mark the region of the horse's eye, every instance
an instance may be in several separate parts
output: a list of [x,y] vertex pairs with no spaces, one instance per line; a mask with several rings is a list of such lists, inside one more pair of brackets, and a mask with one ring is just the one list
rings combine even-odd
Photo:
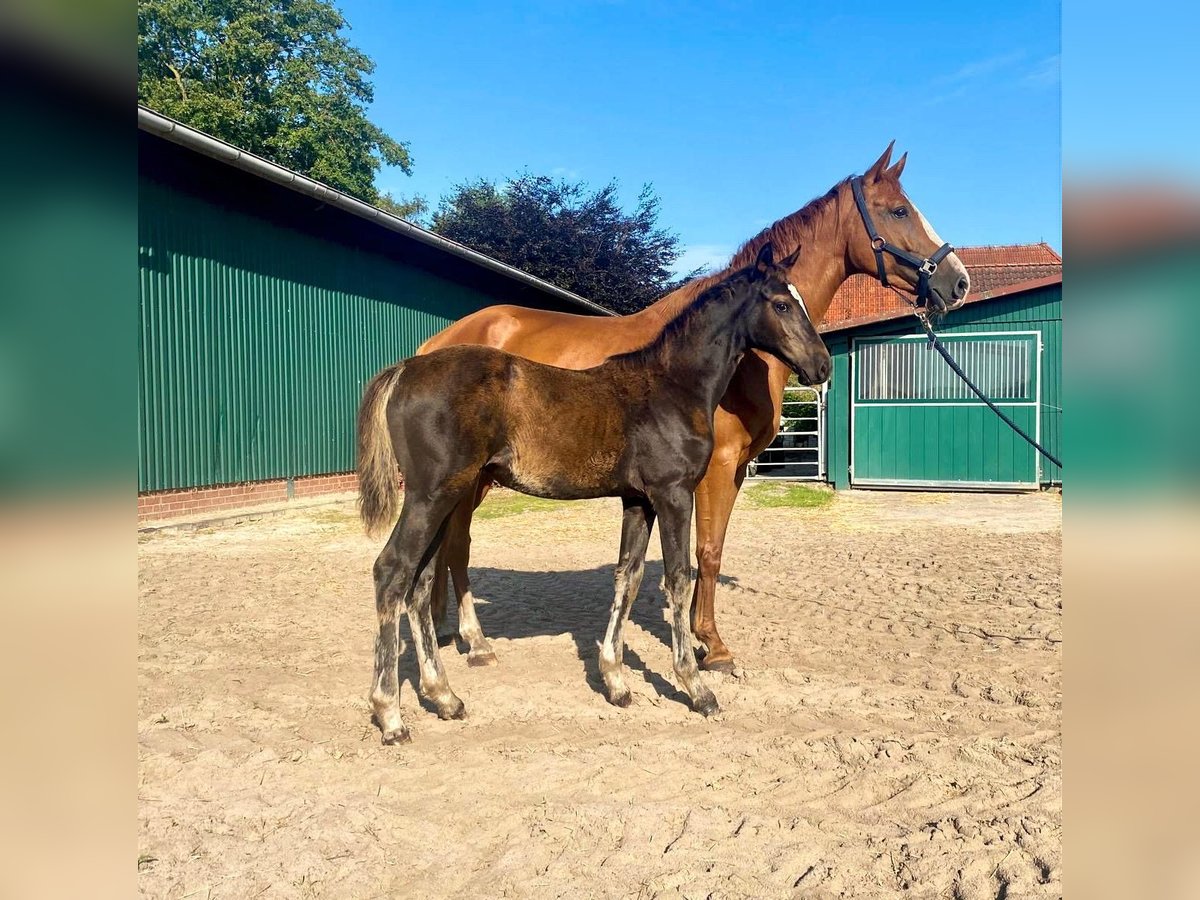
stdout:
[[900,219],[904,218],[908,216],[909,212],[907,208],[902,206],[892,211],[893,217]]
[[788,312],[789,308],[788,303],[780,301],[774,304],[775,310],[779,313],[783,314]]

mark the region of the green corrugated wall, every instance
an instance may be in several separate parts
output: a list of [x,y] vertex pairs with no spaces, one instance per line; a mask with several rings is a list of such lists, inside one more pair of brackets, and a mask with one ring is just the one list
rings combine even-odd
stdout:
[[[1041,335],[1042,344],[1040,401],[1042,443],[1052,453],[1061,458],[1062,434],[1062,287],[1058,284],[991,300],[971,304],[948,315],[936,328],[940,332],[1038,331]],[[850,463],[851,338],[921,334],[920,324],[910,317],[835,333],[825,338],[833,358],[834,368],[828,398],[827,440],[828,478],[838,488],[850,487],[849,467]],[[1061,483],[1062,471],[1043,459],[1041,480],[1042,484]]]
[[398,261],[286,227],[144,177],[139,179],[139,491],[166,489],[348,471],[355,467],[353,424],[363,385],[378,369],[412,353],[423,340],[457,318],[497,300]]

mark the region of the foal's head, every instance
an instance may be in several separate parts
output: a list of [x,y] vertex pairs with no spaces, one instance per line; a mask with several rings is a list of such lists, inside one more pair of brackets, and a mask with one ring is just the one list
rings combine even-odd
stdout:
[[799,257],[800,247],[788,257],[775,263],[772,244],[768,242],[762,247],[754,264],[744,271],[753,303],[747,312],[750,346],[771,353],[789,365],[805,385],[817,385],[827,380],[831,370],[831,358],[809,315],[805,302],[787,276]]

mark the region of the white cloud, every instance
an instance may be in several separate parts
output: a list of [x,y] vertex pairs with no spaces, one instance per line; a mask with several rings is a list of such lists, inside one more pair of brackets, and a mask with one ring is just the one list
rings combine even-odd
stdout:
[[1009,67],[1025,58],[1026,53],[1024,49],[967,63],[954,72],[935,80],[939,83],[959,83],[972,80]]
[[569,167],[561,166],[557,166],[551,170],[551,175],[557,178],[564,178],[570,180],[577,180],[581,177],[579,171]]
[[684,275],[696,268],[700,267],[707,272],[724,268],[729,261],[734,249],[728,245],[712,244],[695,244],[686,247],[674,266],[674,275],[679,276]]
[[1023,79],[1024,84],[1034,87],[1053,87],[1058,85],[1060,80],[1060,56],[1057,54],[1046,58],[1037,63],[1028,71]]

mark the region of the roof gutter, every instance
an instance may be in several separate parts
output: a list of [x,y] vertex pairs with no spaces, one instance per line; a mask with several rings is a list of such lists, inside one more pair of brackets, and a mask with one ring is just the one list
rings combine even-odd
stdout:
[[308,178],[139,105],[138,110],[138,128],[252,174],[311,197],[400,234],[507,277],[594,313],[613,316],[619,314],[600,305],[521,270],[408,222],[403,219],[356,199],[343,192]]

